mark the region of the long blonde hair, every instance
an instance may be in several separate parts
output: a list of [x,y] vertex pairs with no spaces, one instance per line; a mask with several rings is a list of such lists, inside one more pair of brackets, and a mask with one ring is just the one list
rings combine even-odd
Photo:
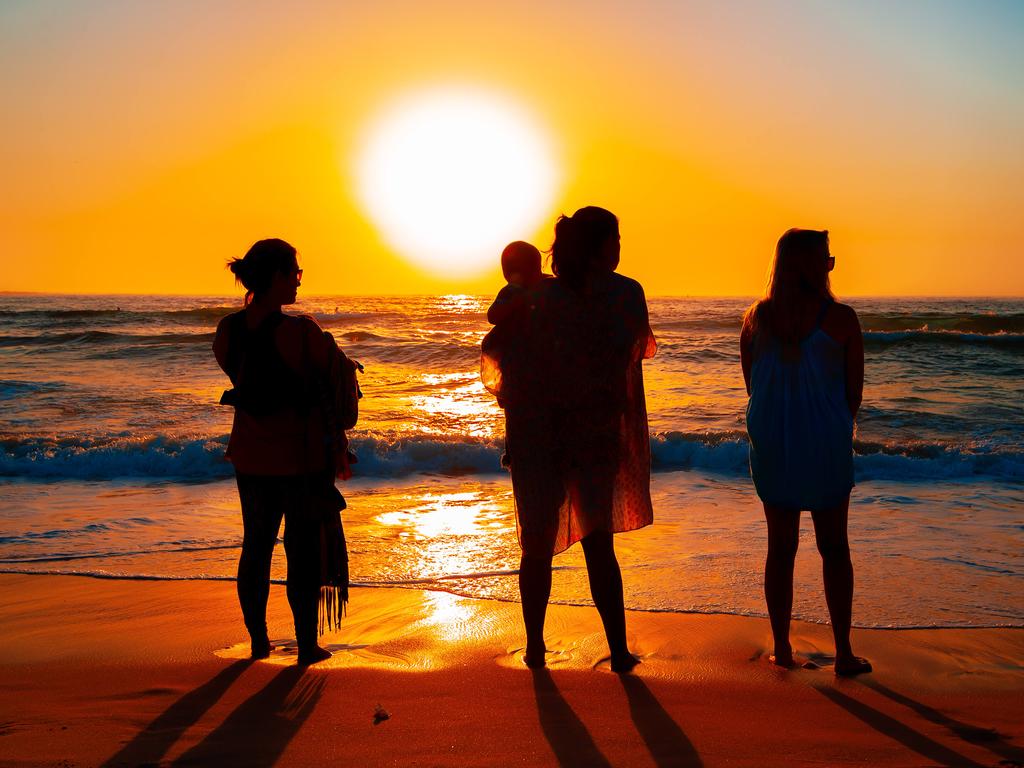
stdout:
[[808,305],[820,303],[824,299],[835,300],[830,286],[828,262],[829,254],[828,230],[809,230],[793,228],[785,232],[778,241],[764,296],[752,304],[744,314],[743,327],[752,334],[764,331],[785,343],[797,341],[802,312]]

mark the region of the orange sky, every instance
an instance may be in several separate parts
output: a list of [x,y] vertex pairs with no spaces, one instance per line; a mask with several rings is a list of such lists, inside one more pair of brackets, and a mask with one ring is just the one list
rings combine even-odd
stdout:
[[518,103],[551,133],[564,183],[539,231],[521,234],[546,249],[556,214],[587,204],[603,204],[621,217],[623,251],[621,271],[641,280],[650,294],[758,294],[776,238],[790,225],[830,229],[837,265],[833,286],[842,294],[1024,295],[1023,136],[1024,56],[1014,42],[1024,15],[1015,5],[863,4],[846,8],[819,3],[693,4],[529,3],[521,5],[462,2],[283,6],[271,3],[25,4],[0,8],[0,90],[6,113],[0,127],[0,218],[7,241],[0,290],[233,294],[235,289],[223,263],[260,237],[281,236],[300,248],[307,293],[493,292],[501,283],[496,254],[480,254],[486,268],[478,278],[454,280],[424,274],[388,248],[357,201],[353,173],[360,131],[396,96],[430,84],[461,83],[492,90]]

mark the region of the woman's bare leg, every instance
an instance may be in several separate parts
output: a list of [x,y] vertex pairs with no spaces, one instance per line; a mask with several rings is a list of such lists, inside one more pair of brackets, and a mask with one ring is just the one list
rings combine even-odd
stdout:
[[271,561],[283,513],[282,508],[273,494],[273,488],[262,477],[239,475],[237,479],[243,520],[243,541],[236,579],[237,592],[246,627],[250,634],[252,659],[261,659],[270,656],[270,643],[267,632],[266,613],[270,587]]
[[582,539],[582,544],[587,565],[591,593],[604,627],[611,654],[611,665],[614,672],[628,672],[640,661],[627,650],[623,587],[620,569],[614,552],[613,535],[608,532],[595,532]]
[[298,650],[298,664],[309,665],[330,658],[331,652],[321,647],[318,641],[318,614],[320,590],[320,525],[311,518],[308,510],[300,508],[289,508],[285,513],[285,525],[284,542],[287,559],[286,594],[293,614]]
[[768,546],[764,574],[764,591],[774,642],[773,663],[787,667],[794,665],[789,637],[793,598],[793,575],[795,559],[799,542],[799,511],[764,504],[768,533]]
[[818,550],[822,558],[824,590],[833,630],[836,652],[835,672],[839,675],[848,675],[871,671],[871,666],[866,660],[855,656],[852,651],[850,636],[854,579],[847,532],[849,496],[843,502],[834,508],[812,513]]
[[527,636],[525,660],[528,667],[537,668],[544,666],[546,649],[544,638],[544,626],[547,606],[550,596],[552,577],[552,557],[528,557],[525,553],[521,559],[519,574],[519,584],[524,622]]

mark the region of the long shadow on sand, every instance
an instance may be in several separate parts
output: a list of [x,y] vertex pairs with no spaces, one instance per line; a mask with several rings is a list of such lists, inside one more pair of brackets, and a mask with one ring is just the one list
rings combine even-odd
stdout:
[[959,768],[985,768],[982,765],[937,742],[907,725],[886,714],[831,687],[812,686],[820,693],[880,733],[902,744],[937,765]]
[[644,741],[656,765],[660,768],[699,768],[703,763],[693,744],[641,679],[632,675],[621,675],[620,679],[628,699],[631,718],[638,732]]
[[305,668],[294,666],[283,669],[267,685],[244,702],[226,717],[224,721],[197,744],[172,763],[176,766],[204,765],[269,766],[274,764],[311,712],[322,693],[326,678],[319,675],[311,675],[304,678]]
[[548,670],[544,669],[532,669],[534,691],[542,730],[554,753],[559,765],[565,768],[572,766],[596,766],[611,768],[611,764],[595,744],[588,730],[561,694]]
[[102,764],[101,768],[112,768],[116,766],[134,766],[158,763],[172,745],[214,705],[234,682],[253,662],[247,659],[233,663],[218,673],[204,684],[184,695],[151,722],[114,755]]
[[870,678],[864,678],[857,681],[889,699],[913,710],[926,720],[946,728],[963,741],[983,748],[1002,758],[1004,763],[1012,765],[1024,765],[1024,750],[1006,741],[1005,736],[992,729],[975,726],[950,718],[937,710],[891,689]]

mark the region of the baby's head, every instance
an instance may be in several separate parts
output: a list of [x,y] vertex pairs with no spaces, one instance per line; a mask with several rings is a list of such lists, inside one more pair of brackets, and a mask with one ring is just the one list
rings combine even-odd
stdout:
[[504,277],[508,283],[524,287],[531,287],[542,279],[541,262],[541,255],[538,249],[529,243],[522,241],[515,241],[506,246],[501,255],[501,265]]

